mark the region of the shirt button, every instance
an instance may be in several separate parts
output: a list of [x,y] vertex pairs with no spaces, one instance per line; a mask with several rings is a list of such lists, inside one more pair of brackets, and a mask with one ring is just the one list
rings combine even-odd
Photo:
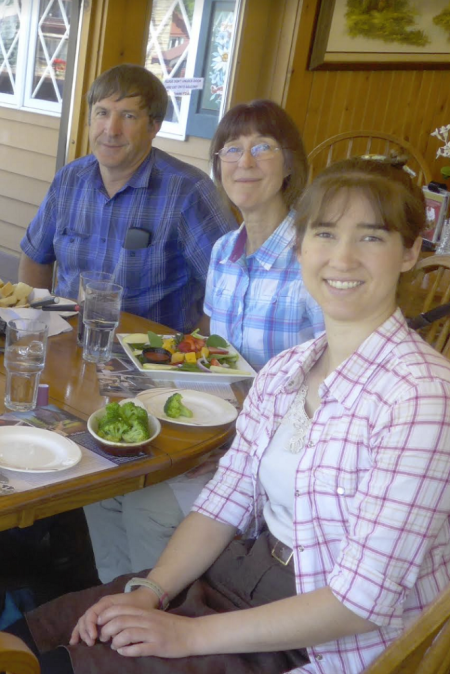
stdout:
[[319,654],[319,655],[316,656],[316,660],[320,660],[319,661],[323,659],[323,656]]
[[314,443],[313,441],[309,441],[307,445],[308,448],[310,448],[314,447]]
[[298,548],[296,549],[300,552],[303,552],[305,548],[303,547],[305,546],[300,545],[296,547]]
[[341,495],[345,494],[345,489],[341,487],[338,487],[337,489],[337,493]]
[[299,497],[301,496],[301,492],[298,490],[295,491],[295,496]]

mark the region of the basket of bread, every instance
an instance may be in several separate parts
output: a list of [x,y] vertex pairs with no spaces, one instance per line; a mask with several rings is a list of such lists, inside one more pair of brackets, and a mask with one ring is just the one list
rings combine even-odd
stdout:
[[26,283],[20,282],[13,284],[10,282],[3,282],[0,278],[0,308],[22,307],[23,308],[29,307],[29,296],[34,289]]

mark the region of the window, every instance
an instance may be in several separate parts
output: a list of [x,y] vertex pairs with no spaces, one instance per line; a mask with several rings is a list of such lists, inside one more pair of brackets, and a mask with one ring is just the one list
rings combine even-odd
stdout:
[[65,76],[71,9],[71,0],[0,0],[0,104],[50,113],[60,114]]
[[168,78],[185,78],[200,77],[204,78],[204,89],[187,95],[179,95],[169,92],[169,104],[167,114],[162,126],[161,135],[182,140],[187,134],[211,138],[218,122],[228,71],[229,55],[233,39],[236,10],[236,0],[153,0],[153,6],[145,65],[164,82]]

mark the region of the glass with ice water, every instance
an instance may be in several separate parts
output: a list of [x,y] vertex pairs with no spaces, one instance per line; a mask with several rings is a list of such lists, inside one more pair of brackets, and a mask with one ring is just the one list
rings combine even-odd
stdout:
[[110,281],[91,281],[86,286],[83,320],[85,329],[83,347],[83,360],[96,363],[105,362],[110,359],[115,331],[120,319],[120,313],[123,290],[122,286],[115,284]]
[[84,325],[83,320],[85,296],[85,292],[87,284],[92,281],[112,281],[113,277],[113,274],[101,271],[84,271],[80,273],[79,282],[79,286],[77,302],[79,306],[77,334],[77,344],[82,347],[84,340]]
[[45,364],[48,334],[48,326],[41,321],[30,319],[13,319],[7,323],[4,362],[7,374],[5,404],[8,409],[15,411],[28,411],[34,409],[36,406],[40,376]]

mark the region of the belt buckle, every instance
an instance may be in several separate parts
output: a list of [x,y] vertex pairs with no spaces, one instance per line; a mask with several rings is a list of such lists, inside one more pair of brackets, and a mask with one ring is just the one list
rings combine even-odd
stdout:
[[[291,560],[293,556],[293,550],[292,550],[283,544],[279,541],[277,541],[273,547],[271,553],[272,557],[274,558],[280,563],[284,566],[287,566]],[[278,545],[280,545],[282,549],[290,550],[290,553],[286,560],[282,558],[282,557],[278,555],[276,550]],[[281,552],[280,550],[280,554],[282,554]]]

